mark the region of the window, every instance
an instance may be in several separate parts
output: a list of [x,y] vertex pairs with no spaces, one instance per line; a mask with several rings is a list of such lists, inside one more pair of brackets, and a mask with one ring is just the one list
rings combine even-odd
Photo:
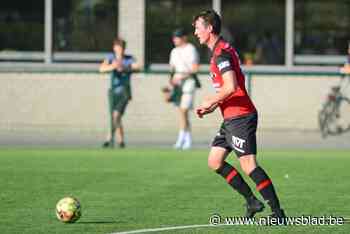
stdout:
[[348,42],[350,39],[350,0],[335,0],[331,1],[323,0],[295,0],[295,53],[299,54],[316,55],[337,55],[346,54],[347,50]]
[[102,0],[98,1],[86,0],[53,0],[53,13],[54,17],[53,21],[54,43],[54,51],[65,52],[98,52],[111,50],[113,38],[117,36],[118,28],[118,0]]
[[29,0],[25,1],[21,0],[13,0],[9,1],[2,1],[0,11],[0,51],[44,51],[44,0]]
[[201,61],[208,64],[208,50],[204,47],[200,47],[193,35],[193,28],[191,24],[193,16],[203,10],[212,8],[212,0],[146,0],[146,63],[169,63],[169,54],[173,46],[171,38],[172,33],[176,28],[181,27],[189,32],[189,41],[195,45],[199,50]]
[[222,1],[222,7],[223,27],[222,36],[232,43],[238,52],[241,58],[244,63],[266,64],[284,64],[285,32],[285,1],[275,0],[247,0],[243,1]]

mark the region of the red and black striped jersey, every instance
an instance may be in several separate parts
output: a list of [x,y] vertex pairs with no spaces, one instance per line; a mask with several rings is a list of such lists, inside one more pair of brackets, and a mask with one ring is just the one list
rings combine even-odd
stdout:
[[223,101],[219,105],[222,114],[224,119],[228,119],[245,115],[251,113],[256,112],[256,109],[249,96],[246,90],[245,85],[245,77],[241,69],[240,64],[239,58],[235,49],[227,42],[224,39],[220,38],[216,43],[212,52],[212,56],[210,62],[210,66],[211,78],[213,85],[217,92],[219,91],[223,84],[222,74],[228,71],[233,71],[236,76],[237,82],[237,89],[229,96]]

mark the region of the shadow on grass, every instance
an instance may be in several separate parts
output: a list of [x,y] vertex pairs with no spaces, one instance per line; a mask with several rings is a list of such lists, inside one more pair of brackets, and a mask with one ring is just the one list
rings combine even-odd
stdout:
[[120,222],[112,220],[108,221],[106,221],[100,220],[96,221],[93,220],[89,221],[79,221],[74,224],[113,224],[122,223]]

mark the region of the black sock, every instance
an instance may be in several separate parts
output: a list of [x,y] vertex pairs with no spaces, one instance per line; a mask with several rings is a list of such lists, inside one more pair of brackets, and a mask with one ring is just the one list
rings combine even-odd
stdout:
[[265,201],[266,200],[272,211],[275,211],[280,209],[280,203],[271,180],[270,179],[264,170],[260,167],[256,167],[250,174],[250,176],[257,186],[257,189],[261,194]]
[[255,197],[252,192],[250,188],[236,169],[226,162],[224,162],[224,163],[220,168],[216,170],[216,172],[226,179],[227,183],[234,189],[237,191],[248,201],[250,198]]

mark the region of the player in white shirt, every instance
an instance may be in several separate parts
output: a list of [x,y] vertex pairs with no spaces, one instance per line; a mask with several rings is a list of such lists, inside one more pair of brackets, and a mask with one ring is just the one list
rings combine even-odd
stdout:
[[191,126],[189,115],[190,110],[192,110],[193,106],[194,97],[196,88],[200,88],[200,84],[196,75],[198,71],[199,65],[199,57],[198,53],[196,49],[192,44],[187,41],[187,35],[183,29],[178,29],[173,33],[173,37],[172,39],[175,46],[172,50],[170,54],[170,59],[169,63],[171,68],[171,71],[173,75],[171,81],[173,87],[177,86],[180,87],[181,92],[181,96],[178,101],[174,103],[178,106],[180,121],[178,138],[173,148],[180,149],[190,149],[192,145]]

